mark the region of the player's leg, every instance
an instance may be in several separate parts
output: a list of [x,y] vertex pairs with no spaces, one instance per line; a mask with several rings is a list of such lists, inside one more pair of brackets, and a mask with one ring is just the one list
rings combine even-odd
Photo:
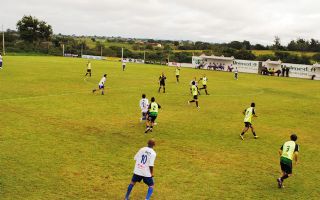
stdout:
[[255,139],[259,138],[258,137],[255,132],[254,129],[255,128],[251,125],[250,124],[251,131]]
[[101,95],[104,95],[104,86],[101,86],[100,91],[101,89]]
[[158,93],[160,93],[161,87],[162,87],[160,83],[160,85],[158,91]]
[[146,198],[146,200],[150,200],[152,194],[154,189],[154,182],[152,177],[144,177],[143,180],[146,185],[148,185],[148,190],[146,196],[145,200]]
[[208,95],[207,88],[207,86],[205,84],[204,87],[206,95]]
[[196,105],[197,109],[198,107],[199,109],[198,100],[195,100]]
[[125,198],[125,200],[129,200],[129,197],[131,192],[133,188],[136,183],[136,182],[140,182],[142,179],[142,177],[140,176],[138,176],[134,174],[132,178],[131,182],[128,186],[127,191]]
[[163,93],[165,93],[165,85],[163,85]]
[[244,134],[248,131],[249,127],[249,123],[247,122],[245,122],[245,126],[241,134],[240,135],[241,139],[244,140],[244,137],[243,139]]
[[145,133],[147,133],[150,129],[151,121],[151,117],[149,114],[147,117],[146,126]]

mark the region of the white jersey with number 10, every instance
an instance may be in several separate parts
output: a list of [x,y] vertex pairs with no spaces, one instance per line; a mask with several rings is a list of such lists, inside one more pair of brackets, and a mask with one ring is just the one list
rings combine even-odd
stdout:
[[154,162],[156,157],[156,153],[153,149],[148,147],[143,147],[145,148],[141,148],[135,156],[134,159],[136,162],[134,170],[134,174],[145,177],[151,177],[151,173],[149,167],[152,166],[152,167],[154,166]]

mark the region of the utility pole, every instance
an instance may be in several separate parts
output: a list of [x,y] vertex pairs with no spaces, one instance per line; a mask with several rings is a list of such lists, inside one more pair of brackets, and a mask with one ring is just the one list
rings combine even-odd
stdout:
[[123,56],[124,52],[124,49],[122,47],[122,55],[121,59],[122,57],[121,61],[123,62],[123,58],[124,54]]
[[146,52],[144,50],[144,64],[145,62],[146,56]]
[[103,48],[101,45],[100,54],[101,52],[101,56],[102,58],[103,51],[102,47]]
[[81,44],[81,57],[82,59],[83,49],[83,44]]
[[62,48],[63,58],[65,55],[65,48],[64,44],[62,44]]
[[3,24],[2,26],[2,34],[3,32],[2,37],[3,50],[3,54],[5,57],[5,42],[4,35]]

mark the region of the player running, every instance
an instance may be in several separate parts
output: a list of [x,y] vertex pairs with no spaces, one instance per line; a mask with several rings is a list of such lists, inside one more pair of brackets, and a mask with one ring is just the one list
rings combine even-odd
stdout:
[[284,143],[281,147],[279,151],[280,159],[280,164],[283,175],[279,178],[277,179],[278,185],[279,188],[283,188],[283,181],[289,177],[292,176],[292,160],[294,159],[296,165],[298,162],[298,157],[299,147],[297,143],[296,145],[297,136],[296,134],[292,134],[290,137],[291,140]]
[[235,80],[238,80],[238,71],[237,66],[234,71],[234,76]]
[[163,93],[165,93],[165,86],[166,76],[165,76],[163,71],[161,76],[160,74],[159,80],[160,88],[159,86],[158,92],[160,93],[161,88],[163,88]]
[[157,102],[156,104],[155,99],[153,96],[151,99],[151,104],[149,104],[148,110],[149,108],[148,115],[146,124],[146,128],[145,133],[152,132],[153,130],[153,126],[155,125],[155,121],[158,115],[158,110],[162,108],[161,107]]
[[146,120],[147,115],[148,111],[149,103],[148,99],[147,99],[145,94],[142,94],[142,99],[140,101],[140,106],[142,114],[141,120],[139,121],[143,121]]
[[141,179],[147,186],[148,184],[148,189],[147,194],[145,200],[150,200],[154,187],[154,179],[153,181],[154,173],[154,164],[156,157],[156,152],[152,149],[155,145],[155,141],[152,139],[148,141],[148,147],[144,147],[139,150],[135,156],[134,159],[136,162],[134,170],[134,173],[132,177],[131,183],[129,184],[125,198],[125,200],[129,200],[129,197],[132,190],[134,186],[137,182],[141,182]]
[[192,90],[193,100],[189,101],[188,102],[189,105],[191,103],[194,102],[196,103],[196,107],[199,108],[200,108],[198,104],[198,90],[195,84],[195,80],[194,82],[193,80],[191,90]]
[[195,76],[194,79],[190,81],[190,85],[189,83],[190,87],[190,92],[192,96],[192,88],[193,84],[191,83],[195,82],[195,85],[197,89],[198,93],[199,96],[200,94],[200,92],[198,86],[197,78]]
[[203,88],[205,91],[206,95],[209,95],[207,91],[207,83],[208,79],[205,74],[204,74],[202,78],[201,77],[199,81],[203,81],[202,82],[203,87],[199,89],[201,91]]
[[88,61],[87,66],[87,71],[85,75],[85,78],[89,73],[90,78],[91,76],[91,71],[92,71],[91,67],[91,63],[92,62]]
[[[101,95],[104,95],[104,88],[107,77],[107,74],[104,74],[104,75],[101,79],[98,86],[99,90],[101,90]],[[93,89],[92,91],[94,94],[97,90],[98,89]]]
[[180,69],[181,68],[177,66],[175,70],[176,79],[177,83],[179,83]]
[[251,107],[250,107],[243,111],[244,116],[245,114],[244,121],[245,127],[240,135],[240,137],[243,141],[244,139],[244,135],[248,130],[250,128],[253,134],[255,139],[259,138],[258,137],[255,132],[254,129],[254,127],[252,125],[252,118],[254,117],[258,117],[255,113],[255,103],[251,103]]

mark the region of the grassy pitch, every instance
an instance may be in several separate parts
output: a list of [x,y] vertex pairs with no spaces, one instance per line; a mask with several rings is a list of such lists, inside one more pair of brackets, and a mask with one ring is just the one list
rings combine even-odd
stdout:
[[[318,199],[320,195],[318,184],[320,179],[319,155],[320,143],[319,137],[320,123],[320,82],[301,79],[270,77],[247,74],[239,74],[239,81],[234,80],[232,73],[186,69],[182,69],[180,84],[176,84],[174,68],[148,65],[128,64],[125,73],[121,69],[121,64],[117,62],[92,61],[93,76],[85,81],[86,60],[80,59],[49,57],[4,57],[4,67],[0,74],[0,199],[123,199],[132,174],[134,164],[133,157],[140,147],[144,146],[149,138],[156,138],[155,189],[153,199],[174,200],[201,199]],[[278,190],[276,180],[280,175],[278,149],[288,139],[291,132],[297,133],[300,146],[300,163],[293,168],[294,176],[286,180],[284,189]],[[155,95],[156,101],[164,108],[159,112],[158,123],[152,134],[144,135],[144,125],[139,122],[140,112],[138,103],[143,92],[150,98]],[[198,80],[203,73],[207,75],[210,96],[201,95],[199,99],[200,111],[186,102],[192,98],[189,91],[189,82],[195,75]],[[242,111],[249,106],[252,101],[256,102],[256,112],[259,117],[253,121],[259,140],[253,139],[252,134],[247,132],[244,142],[238,138],[243,126],[243,118]],[[106,95],[92,94],[91,90],[96,87],[98,82],[104,73],[109,74],[106,86]],[[143,184],[136,184],[130,199],[144,199],[147,187]],[[158,93],[157,79],[163,70],[167,76],[167,93]]]

